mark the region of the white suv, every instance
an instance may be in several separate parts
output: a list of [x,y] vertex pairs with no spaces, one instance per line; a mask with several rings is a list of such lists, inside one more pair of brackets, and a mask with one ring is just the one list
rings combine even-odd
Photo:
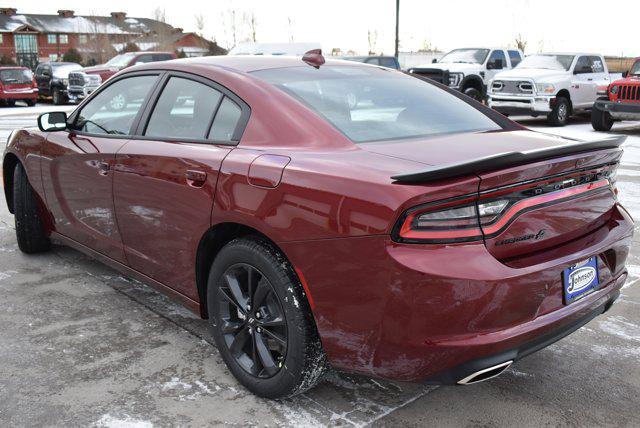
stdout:
[[431,64],[408,68],[409,73],[429,78],[452,88],[458,90],[475,99],[480,101],[485,98],[487,85],[496,73],[514,68],[522,59],[522,52],[516,49],[490,48],[464,48],[453,50],[445,55],[436,62]]
[[490,84],[488,91],[488,102],[490,107],[506,115],[526,115],[531,116],[546,115],[550,124],[556,126],[564,126],[572,113],[591,109],[598,96],[598,91],[606,88],[611,81],[604,58],[599,54],[575,53],[543,53],[526,57],[514,70],[498,73]]

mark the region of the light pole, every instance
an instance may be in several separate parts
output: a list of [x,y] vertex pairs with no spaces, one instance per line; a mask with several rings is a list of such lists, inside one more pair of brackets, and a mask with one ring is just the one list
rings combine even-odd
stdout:
[[397,60],[399,53],[399,18],[400,0],[396,0],[396,16],[395,37],[395,56]]

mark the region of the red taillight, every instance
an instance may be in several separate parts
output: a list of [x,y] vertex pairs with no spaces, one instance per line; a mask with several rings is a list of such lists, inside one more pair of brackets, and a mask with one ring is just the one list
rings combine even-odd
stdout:
[[396,242],[419,243],[453,243],[479,241],[485,238],[499,235],[519,216],[529,211],[550,204],[560,203],[566,200],[609,189],[615,193],[615,166],[607,170],[580,175],[541,180],[521,186],[507,186],[506,188],[483,192],[479,196],[471,195],[420,206],[409,210],[403,215],[394,230],[393,237]]
[[35,79],[36,78],[32,79],[32,86],[33,88],[37,88],[37,83]]

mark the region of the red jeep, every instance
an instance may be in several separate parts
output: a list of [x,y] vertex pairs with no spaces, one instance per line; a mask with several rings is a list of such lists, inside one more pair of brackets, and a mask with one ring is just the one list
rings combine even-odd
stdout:
[[96,74],[100,76],[103,82],[119,71],[123,69],[134,65],[152,62],[169,60],[177,58],[176,54],[172,52],[131,52],[117,55],[104,64],[84,68],[83,71],[88,74]]
[[35,106],[38,96],[38,88],[31,70],[26,67],[13,66],[11,67],[0,67],[0,101],[2,105],[13,106],[15,102],[21,100],[26,102],[28,106]]
[[603,97],[596,101],[592,110],[592,117],[591,119],[593,128],[598,131],[607,131],[611,129],[614,121],[627,120],[640,120],[640,58],[637,58],[634,63],[629,72],[625,72],[622,79],[613,82],[608,88],[608,97]]

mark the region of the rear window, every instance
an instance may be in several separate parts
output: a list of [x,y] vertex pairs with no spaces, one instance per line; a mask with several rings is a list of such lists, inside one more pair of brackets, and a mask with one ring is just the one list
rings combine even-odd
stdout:
[[441,134],[479,131],[500,130],[500,126],[480,111],[457,97],[425,81],[393,71],[379,68],[338,66],[322,67],[318,69],[303,66],[286,68],[260,70],[253,73],[293,96],[320,114],[355,143],[429,136]]
[[0,80],[4,83],[11,84],[32,83],[33,75],[31,71],[26,69],[10,69],[0,71]]

